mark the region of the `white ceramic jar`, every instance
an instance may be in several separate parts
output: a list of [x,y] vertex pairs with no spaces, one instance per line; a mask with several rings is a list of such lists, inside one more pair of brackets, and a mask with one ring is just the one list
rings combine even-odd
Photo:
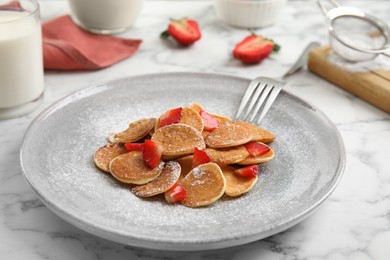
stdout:
[[89,31],[101,34],[109,34],[123,32],[133,25],[142,10],[143,0],[69,0],[72,17],[76,24]]
[[228,24],[236,27],[245,28],[257,28],[271,25],[275,23],[278,19],[281,12],[287,0],[215,0],[215,4],[218,15],[220,19]]

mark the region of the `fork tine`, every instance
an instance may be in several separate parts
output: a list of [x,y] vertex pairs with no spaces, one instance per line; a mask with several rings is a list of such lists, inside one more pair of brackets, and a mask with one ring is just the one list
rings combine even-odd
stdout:
[[257,114],[260,108],[269,94],[273,87],[273,85],[267,85],[262,94],[259,100],[251,117],[249,121],[249,122],[253,122],[253,121]]
[[257,122],[257,124],[261,124],[260,123],[272,105],[282,88],[284,84],[280,86],[275,86],[269,95],[269,96],[265,104]]
[[258,79],[254,79],[249,85],[245,93],[240,105],[237,113],[236,118],[239,118],[250,97],[254,91],[255,89],[258,85],[260,81]]
[[258,99],[260,95],[263,91],[266,86],[266,84],[261,82],[258,83],[260,83],[256,89],[255,93],[254,94],[248,107],[244,116],[244,121],[247,118],[255,104]]

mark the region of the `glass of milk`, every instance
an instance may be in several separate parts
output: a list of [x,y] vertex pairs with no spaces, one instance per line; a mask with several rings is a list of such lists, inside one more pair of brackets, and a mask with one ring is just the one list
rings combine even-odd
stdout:
[[20,116],[30,112],[38,106],[43,96],[44,89],[43,68],[42,41],[39,11],[39,6],[37,0],[22,0],[16,1],[4,0],[0,0],[0,119],[10,118]]
[[139,15],[142,9],[143,3],[144,0],[69,0],[70,7],[73,21],[81,27],[91,32],[101,34],[111,34],[123,32],[133,25],[136,19]]

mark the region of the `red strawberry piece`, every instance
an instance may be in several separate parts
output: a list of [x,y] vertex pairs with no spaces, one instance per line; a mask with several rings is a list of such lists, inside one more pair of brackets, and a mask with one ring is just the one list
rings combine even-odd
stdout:
[[163,150],[162,147],[153,141],[149,140],[145,140],[142,151],[142,156],[144,161],[150,168],[154,169],[160,162]]
[[233,51],[233,57],[240,60],[244,63],[252,64],[261,62],[262,60],[266,58],[273,52],[279,52],[280,46],[271,40],[258,35],[252,35],[248,36],[243,40],[236,45]]
[[214,117],[205,111],[203,109],[201,112],[200,110],[200,115],[203,120],[204,124],[204,130],[208,131],[212,131],[218,128],[219,126],[218,122],[215,117]]
[[244,144],[244,145],[250,155],[254,157],[260,156],[264,154],[265,154],[270,151],[270,147],[264,144],[256,142],[250,142],[246,144]]
[[182,112],[182,108],[180,107],[178,108],[172,109],[166,112],[160,116],[159,126],[162,127],[168,125],[177,123],[180,121]]
[[133,151],[142,151],[143,147],[143,143],[125,143],[125,148],[128,152]]
[[242,177],[251,178],[256,177],[259,171],[258,165],[251,165],[246,167],[238,169],[235,170],[235,173]]
[[197,41],[201,38],[201,33],[198,25],[196,21],[191,19],[183,18],[182,19],[176,20],[171,21],[171,22],[168,27],[168,30],[164,31],[161,35],[161,37],[168,38],[166,37],[170,36],[173,38],[179,43],[186,46],[190,45]]
[[177,182],[174,186],[164,193],[165,198],[167,202],[171,204],[180,201],[184,200],[186,197],[186,193],[185,189],[179,184]]
[[204,164],[212,161],[211,160],[211,159],[205,151],[197,148],[196,146],[194,152],[193,156],[192,167],[194,168],[202,164]]

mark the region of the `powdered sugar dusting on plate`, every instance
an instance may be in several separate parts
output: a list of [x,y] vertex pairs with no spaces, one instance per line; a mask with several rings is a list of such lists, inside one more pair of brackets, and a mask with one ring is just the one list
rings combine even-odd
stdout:
[[260,179],[251,192],[234,200],[222,199],[207,207],[193,209],[180,205],[167,205],[162,196],[149,199],[138,198],[131,193],[128,185],[121,184],[109,175],[98,170],[94,165],[92,156],[97,149],[106,143],[107,134],[121,131],[127,127],[129,122],[148,117],[158,117],[160,112],[196,101],[212,113],[233,116],[249,81],[232,77],[204,74],[179,73],[142,76],[113,82],[105,86],[82,91],[56,104],[34,122],[27,134],[22,150],[22,166],[30,183],[52,210],[81,228],[95,234],[128,244],[158,249],[189,250],[206,249],[231,246],[265,237],[288,227],[285,223],[296,223],[312,211],[333,189],[343,168],[344,159],[338,134],[332,124],[319,112],[306,103],[282,91],[264,121],[263,127],[275,133],[277,139],[271,145],[276,155],[274,160],[260,167]]

